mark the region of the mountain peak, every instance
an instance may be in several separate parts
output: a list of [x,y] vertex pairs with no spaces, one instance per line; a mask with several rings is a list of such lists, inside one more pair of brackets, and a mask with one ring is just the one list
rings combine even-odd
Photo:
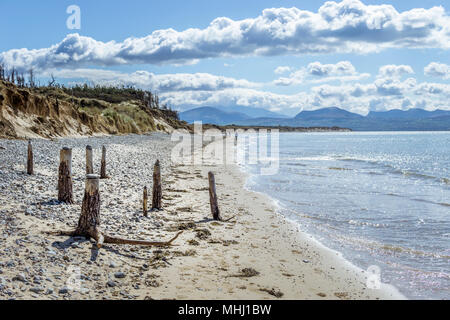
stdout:
[[348,111],[337,107],[329,107],[310,111],[302,111],[295,116],[295,119],[308,120],[314,120],[334,118],[345,119],[351,119],[362,118],[363,116]]

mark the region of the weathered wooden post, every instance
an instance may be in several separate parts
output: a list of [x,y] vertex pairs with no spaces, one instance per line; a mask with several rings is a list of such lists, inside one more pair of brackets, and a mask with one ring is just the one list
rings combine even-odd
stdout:
[[86,174],[93,174],[93,151],[91,146],[89,145],[87,145],[86,148]]
[[153,192],[152,205],[152,209],[161,209],[162,207],[161,203],[162,195],[161,177],[159,160],[157,160],[154,166],[153,177]]
[[[101,222],[100,215],[100,203],[99,180],[99,176],[94,174],[86,174],[85,191],[82,204],[81,213],[78,222],[77,228],[73,231],[64,231],[56,232],[58,235],[81,236],[95,239],[97,243],[97,247],[100,248],[104,243],[125,244],[152,246],[170,246],[175,239],[182,233],[182,231],[178,232],[173,238],[166,242],[160,242],[140,240],[133,240],[109,236],[101,232],[100,226]],[[51,234],[55,234],[55,232],[49,232]]]
[[145,185],[143,193],[143,214],[146,218],[147,216],[147,208],[148,208],[147,204],[148,200],[148,195],[147,188]]
[[217,201],[216,189],[215,182],[214,174],[212,172],[208,172],[209,187],[210,205],[212,215],[214,220],[222,220],[220,216],[220,213]]
[[97,246],[101,247],[104,241],[104,238],[99,230],[100,222],[100,204],[99,181],[99,176],[94,174],[86,174],[85,189],[84,198],[83,198],[81,214],[78,223],[77,229],[75,230],[75,234],[84,235],[92,237],[97,241]]
[[29,140],[28,143],[27,161],[27,174],[31,175],[34,173],[33,164],[33,154],[31,140]]
[[100,179],[104,179],[108,178],[106,174],[106,147],[104,146],[102,146],[102,151],[101,166],[100,175]]
[[59,166],[58,189],[58,200],[62,202],[73,203],[73,197],[72,174],[72,149],[65,147],[60,150],[60,162]]

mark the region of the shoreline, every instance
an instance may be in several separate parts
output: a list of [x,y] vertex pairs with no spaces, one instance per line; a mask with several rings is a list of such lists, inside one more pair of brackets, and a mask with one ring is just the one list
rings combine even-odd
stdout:
[[[366,289],[366,271],[353,264],[343,257],[342,253],[325,246],[311,235],[302,230],[296,222],[282,215],[278,210],[276,204],[277,200],[264,193],[253,191],[246,185],[249,174],[236,165],[232,165],[227,168],[218,169],[218,176],[223,178],[227,185],[237,187],[235,179],[240,176],[238,184],[244,191],[241,196],[245,199],[252,197],[257,199],[255,208],[257,212],[255,216],[264,218],[261,208],[268,212],[267,221],[263,221],[262,225],[279,225],[279,232],[286,235],[285,239],[286,243],[291,243],[292,247],[301,247],[304,253],[299,260],[296,256],[300,250],[293,249],[292,257],[294,261],[286,260],[285,267],[298,269],[303,276],[303,285],[309,288],[308,292],[300,291],[293,289],[290,293],[286,289],[292,286],[283,286],[286,291],[286,299],[367,299],[371,300],[378,299],[407,299],[397,288],[389,284],[382,283],[380,289]],[[284,256],[288,252],[284,252],[279,256]],[[277,247],[281,251],[285,248]],[[310,264],[314,265],[313,269]]]
[[[269,197],[245,189],[245,178],[237,166],[175,165],[170,162],[170,154],[173,144],[166,135],[152,134],[143,136],[97,137],[84,139],[34,140],[35,176],[24,175],[26,141],[0,140],[0,172],[0,235],[3,245],[0,250],[0,299],[68,299],[72,300],[125,299],[219,299],[403,299],[404,297],[388,290],[373,290],[365,288],[365,277],[343,262],[336,253],[321,247],[278,213]],[[181,230],[184,231],[171,247],[160,248],[125,245],[106,245],[98,250],[94,241],[80,237],[47,236],[44,231],[71,230],[78,220],[84,187],[85,165],[85,147],[88,143],[94,149],[94,171],[99,170],[101,145],[107,146],[107,172],[111,177],[100,182],[102,229],[109,234],[135,239],[165,241]],[[73,175],[75,203],[69,206],[55,202],[59,148],[65,146],[73,147]],[[145,184],[151,190],[152,165],[157,159],[161,161],[163,190],[163,210],[142,217],[142,189]],[[208,170],[215,173],[219,207],[223,218],[236,217],[228,222],[211,221],[208,188]],[[72,275],[68,270],[80,270],[80,288],[68,288],[67,281]]]
[[[278,200],[274,199],[267,194],[261,192],[254,191],[249,188],[245,185],[245,189],[251,192],[258,193],[268,198],[273,204],[276,208],[275,211],[279,214],[281,218],[285,219],[287,222],[291,223],[294,228],[296,228],[299,234],[299,240],[304,237],[308,238],[308,240],[313,242],[320,250],[327,251],[332,255],[337,255],[335,257],[342,266],[348,266],[353,269],[352,272],[360,273],[364,275],[362,280],[366,279],[366,271],[360,267],[354,264],[350,261],[344,257],[343,253],[337,250],[330,248],[315,238],[315,236],[301,229],[301,227],[298,222],[285,216],[279,212],[280,209],[277,204]],[[400,292],[396,286],[390,284],[382,283],[381,286],[382,286],[381,291],[387,291],[383,293],[393,297],[393,299],[398,299],[407,300],[408,298]]]

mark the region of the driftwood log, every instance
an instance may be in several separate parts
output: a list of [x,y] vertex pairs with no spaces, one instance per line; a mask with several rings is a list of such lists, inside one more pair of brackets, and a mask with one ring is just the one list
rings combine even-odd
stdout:
[[143,214],[146,218],[148,214],[147,212],[148,204],[147,205],[148,201],[148,193],[146,185],[144,188],[143,195]]
[[100,175],[100,179],[107,179],[108,177],[106,173],[106,147],[104,146],[102,146],[102,153],[101,164]]
[[89,145],[87,145],[86,148],[86,174],[93,174],[93,151],[91,146]]
[[34,171],[33,164],[33,154],[31,140],[28,141],[27,159],[27,174],[32,175],[33,175]]
[[221,221],[222,220],[220,214],[219,207],[218,207],[216,191],[215,178],[213,173],[208,171],[209,189],[210,207],[212,215],[214,220],[217,220]]
[[58,187],[58,201],[69,203],[73,203],[73,194],[72,171],[72,149],[65,147],[60,150],[60,162],[59,166]]
[[98,249],[105,243],[118,244],[125,244],[149,246],[170,246],[172,243],[182,232],[178,232],[173,238],[166,242],[159,242],[140,240],[125,239],[106,235],[101,232],[100,227],[101,220],[100,217],[100,203],[99,180],[99,175],[90,174],[86,176],[84,199],[83,200],[81,214],[79,219],[77,228],[73,231],[48,232],[51,234],[74,236],[82,236],[96,240]]
[[153,189],[152,206],[152,210],[154,209],[158,209],[158,210],[162,208],[161,202],[162,196],[161,174],[160,168],[160,164],[159,160],[157,160],[154,166],[153,175]]

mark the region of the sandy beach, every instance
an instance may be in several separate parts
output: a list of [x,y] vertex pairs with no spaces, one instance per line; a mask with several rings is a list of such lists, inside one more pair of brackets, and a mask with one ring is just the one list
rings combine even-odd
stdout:
[[[268,197],[245,189],[245,176],[236,165],[220,166],[173,165],[170,160],[170,153],[173,143],[167,134],[140,135],[33,141],[35,157],[35,175],[27,176],[25,168],[27,141],[11,140],[0,140],[0,299],[343,299],[405,299],[395,288],[383,284],[381,289],[369,289],[366,285],[367,274],[347,262],[336,252],[326,248],[277,213],[273,201]],[[100,182],[102,229],[109,234],[135,239],[165,241],[173,237],[178,231],[184,230],[171,247],[152,247],[106,244],[98,250],[92,240],[76,237],[46,235],[44,231],[71,230],[77,225],[84,190],[85,148],[88,144],[93,147],[95,172],[99,172],[102,145],[107,147],[107,173],[111,177]],[[71,205],[57,203],[57,182],[59,149],[65,146],[73,148],[73,175],[75,203]],[[150,213],[148,217],[142,216],[142,192],[145,185],[151,190],[153,164],[157,160],[161,161],[164,210]],[[211,221],[208,188],[208,171],[214,171],[221,214],[224,219],[234,217],[227,222]],[[75,288],[67,281],[74,278],[78,274]]]

